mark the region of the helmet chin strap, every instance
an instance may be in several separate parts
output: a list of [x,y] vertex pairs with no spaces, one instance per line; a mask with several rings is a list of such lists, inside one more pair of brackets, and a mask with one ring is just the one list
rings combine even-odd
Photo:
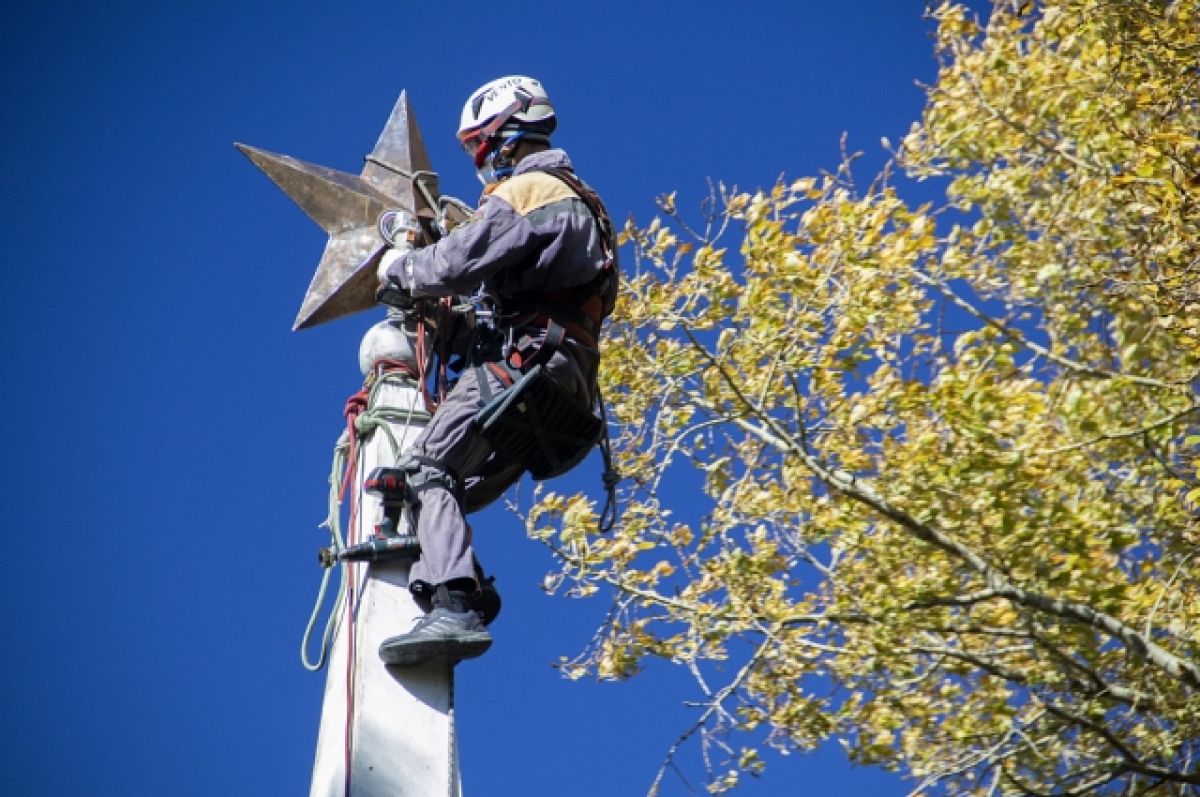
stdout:
[[477,175],[485,186],[498,182],[511,176],[516,165],[512,157],[517,148],[522,141],[536,142],[549,144],[549,136],[543,133],[519,130],[507,134],[502,143],[492,151],[486,155],[484,162],[477,167]]

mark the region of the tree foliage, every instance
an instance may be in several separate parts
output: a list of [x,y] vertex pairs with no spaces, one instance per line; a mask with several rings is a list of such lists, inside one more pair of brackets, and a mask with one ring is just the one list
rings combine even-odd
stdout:
[[[602,378],[626,502],[619,527],[599,535],[594,506],[586,497],[542,493],[528,516],[529,531],[561,557],[549,585],[572,595],[613,595],[613,610],[585,652],[562,664],[570,676],[631,677],[648,656],[675,662],[696,677],[697,723],[679,738],[699,741],[714,793],[763,768],[762,749],[805,750],[837,738],[853,760],[903,771],[920,794],[1194,794],[1200,791],[1200,433],[1200,10],[1193,0],[1048,0],[995,5],[985,27],[963,6],[947,4],[934,11],[939,74],[920,120],[894,149],[894,164],[861,188],[848,167],[748,194],[718,188],[701,224],[689,225],[668,195],[660,219],[624,231],[636,262],[608,338]],[[932,187],[942,199],[915,207],[902,197]],[[656,793],[679,743],[650,789]]]

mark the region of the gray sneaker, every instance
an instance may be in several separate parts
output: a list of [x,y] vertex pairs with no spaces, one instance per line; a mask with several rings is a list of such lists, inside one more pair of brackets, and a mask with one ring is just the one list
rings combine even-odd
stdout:
[[458,612],[442,607],[434,607],[410,632],[386,639],[379,647],[380,658],[387,664],[402,667],[418,666],[436,657],[446,655],[452,664],[462,660],[477,657],[486,652],[492,643],[492,638],[477,614],[470,610]]

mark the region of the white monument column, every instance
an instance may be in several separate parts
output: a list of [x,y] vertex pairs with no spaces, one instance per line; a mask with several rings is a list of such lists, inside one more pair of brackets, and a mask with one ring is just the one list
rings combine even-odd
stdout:
[[[453,668],[443,656],[417,668],[390,668],[380,660],[377,651],[382,640],[406,631],[424,614],[407,589],[411,560],[403,559],[368,563],[349,563],[347,600],[341,603],[328,666],[328,673],[310,796],[324,797],[458,797],[460,790],[453,712]],[[358,510],[348,534],[347,546],[369,539],[380,516],[380,499],[362,491],[363,480],[376,467],[391,467],[420,432],[428,418],[418,386],[412,379],[392,371],[372,391],[366,414],[385,424],[391,436],[378,427],[359,437],[350,492],[357,492]],[[365,374],[371,373],[378,359],[402,360],[415,369],[415,357],[405,335],[384,321],[366,334],[359,357]],[[399,531],[407,532],[407,509]]]
[[[409,561],[350,564],[346,601],[339,600],[311,790],[313,797],[458,797],[460,790],[453,726],[453,670],[441,658],[417,669],[389,669],[378,659],[377,648],[384,639],[408,631],[422,614],[407,591]],[[421,221],[426,241],[436,239],[438,228],[462,222],[471,211],[456,200],[444,201],[405,93],[401,92],[384,128],[357,175],[242,144],[235,145],[330,235],[293,327],[307,329],[347,315],[376,308],[376,268],[385,244],[376,224],[382,212],[391,209],[408,209]],[[393,372],[378,380],[365,416],[385,415],[382,426],[364,432],[358,441],[350,494],[358,509],[349,532],[349,545],[371,536],[380,508],[379,498],[362,493],[363,480],[375,467],[395,465],[399,453],[412,443],[428,418],[416,382]],[[412,346],[398,330],[381,321],[365,335],[359,357],[365,376],[380,358],[416,364]]]

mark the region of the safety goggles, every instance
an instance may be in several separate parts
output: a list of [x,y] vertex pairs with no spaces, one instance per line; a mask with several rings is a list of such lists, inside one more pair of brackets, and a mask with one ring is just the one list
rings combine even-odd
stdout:
[[460,144],[466,153],[473,161],[477,169],[482,167],[493,150],[489,132],[485,129],[481,129],[470,134],[460,140]]

